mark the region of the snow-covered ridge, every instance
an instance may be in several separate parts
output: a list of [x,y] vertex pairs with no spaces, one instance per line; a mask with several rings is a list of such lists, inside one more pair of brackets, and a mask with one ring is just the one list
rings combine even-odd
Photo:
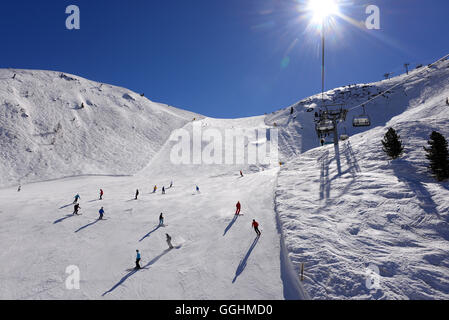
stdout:
[[[339,125],[339,133],[353,135],[364,132],[378,126],[384,126],[393,118],[407,111],[416,110],[431,99],[436,99],[435,103],[444,105],[447,97],[445,93],[449,87],[449,60],[441,59],[428,67],[424,67],[410,71],[409,75],[403,74],[390,79],[368,84],[354,84],[327,91],[324,95],[326,104],[340,105],[349,110],[347,121]],[[274,112],[266,117],[266,122],[269,126],[276,124],[280,131],[279,137],[281,152],[286,159],[293,157],[319,146],[319,141],[315,130],[314,115],[322,103],[321,93],[302,100],[287,108]],[[359,106],[365,103],[366,103],[365,112],[370,116],[373,126],[366,128],[352,128],[352,117],[362,114],[364,109]],[[290,114],[292,108],[294,109],[294,113]],[[332,137],[328,137],[330,142]]]
[[132,174],[143,168],[166,141],[173,130],[183,126],[198,115],[151,101],[137,93],[118,87],[87,80],[77,76],[59,72],[47,71],[0,69],[0,186],[10,185],[74,175],[95,174]]

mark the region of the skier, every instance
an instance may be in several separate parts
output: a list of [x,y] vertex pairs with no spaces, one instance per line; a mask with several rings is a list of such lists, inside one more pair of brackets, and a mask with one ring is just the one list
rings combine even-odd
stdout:
[[99,209],[99,213],[100,217],[99,215],[99,220],[102,220],[103,218],[104,213],[104,209],[102,206],[100,210]]
[[163,226],[164,224],[164,220],[163,213],[161,213],[159,217],[159,226]]
[[138,199],[139,191],[140,190],[136,189],[135,200],[137,200]]
[[103,200],[102,199],[104,193],[102,189],[100,189],[100,196],[99,200]]
[[73,215],[79,215],[78,211],[80,210],[78,209],[81,209],[79,204],[77,202],[74,207],[74,210]]
[[136,265],[135,269],[141,269],[140,263],[141,257],[139,250],[136,250]]
[[320,140],[321,146],[324,146],[325,140],[323,139]]
[[21,185],[19,185],[18,188],[17,192],[20,192],[21,190]]
[[449,106],[449,96],[446,100],[446,105]]
[[173,181],[170,182],[170,187],[168,188],[172,188],[173,186]]
[[165,186],[163,186],[162,189],[162,194],[165,194]]
[[156,193],[157,188],[156,184],[153,189],[153,193]]
[[293,114],[294,112],[294,108],[292,107],[291,106],[290,114]]
[[239,215],[240,214],[241,206],[240,202],[238,201],[236,205],[236,210],[235,215]]
[[196,190],[198,194],[200,191],[198,186],[196,184]]
[[243,174],[241,169],[240,172],[241,177],[243,177]]
[[259,223],[254,220],[256,219],[253,219],[252,226],[254,229],[258,237],[260,237],[261,233],[258,228],[259,227]]
[[73,201],[74,204],[78,202],[79,199],[81,199],[79,194],[76,194],[74,198],[74,203]]
[[169,249],[173,249],[173,247],[171,243],[171,238],[166,232],[166,240],[169,247]]

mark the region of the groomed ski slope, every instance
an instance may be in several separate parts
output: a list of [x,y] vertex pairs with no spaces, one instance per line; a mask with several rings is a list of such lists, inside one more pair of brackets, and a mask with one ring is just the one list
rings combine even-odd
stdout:
[[[275,165],[257,166],[192,166],[173,165],[170,161],[170,152],[175,142],[168,141],[146,168],[133,177],[114,177],[98,176],[71,178],[25,185],[20,193],[14,188],[0,189],[0,241],[5,249],[0,252],[0,272],[1,276],[0,297],[4,299],[260,299],[296,299],[307,297],[288,269],[281,253],[280,235],[275,216],[273,195],[279,168]],[[199,121],[202,126],[219,130],[241,128],[265,128],[264,117],[233,120],[206,119]],[[65,289],[66,269],[69,265],[78,265],[81,275],[80,291]],[[78,192],[81,196],[81,216],[72,216],[71,198]],[[137,272],[127,270],[134,267],[135,249],[141,250],[143,269]],[[262,236],[257,240],[250,225],[253,218],[260,222]],[[233,221],[236,201],[241,201],[243,215]],[[165,239],[166,232],[172,236],[175,249],[168,251]],[[104,206],[106,220],[96,222],[100,206]],[[166,227],[157,228],[158,218],[163,211]],[[105,191],[104,201],[97,201],[99,187]],[[168,187],[172,179],[175,186],[161,195],[162,186]],[[136,187],[140,190],[139,200],[133,200]],[[184,127],[188,132],[193,127],[191,122]],[[159,187],[156,194],[151,193],[155,184]],[[195,185],[199,185],[200,193],[196,194]],[[245,177],[238,176],[241,168]],[[246,146],[253,141],[245,141]]]

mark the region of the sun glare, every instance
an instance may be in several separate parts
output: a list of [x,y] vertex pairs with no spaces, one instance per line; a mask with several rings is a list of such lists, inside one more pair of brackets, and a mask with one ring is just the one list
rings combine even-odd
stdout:
[[308,11],[312,14],[312,18],[315,23],[320,23],[325,21],[328,17],[339,14],[339,7],[336,1],[337,0],[309,0],[308,5]]

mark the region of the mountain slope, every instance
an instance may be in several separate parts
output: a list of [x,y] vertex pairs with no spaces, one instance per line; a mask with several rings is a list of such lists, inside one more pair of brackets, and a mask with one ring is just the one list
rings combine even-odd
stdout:
[[173,130],[181,127],[198,115],[171,107],[153,102],[129,90],[87,80],[76,76],[49,71],[14,70],[0,69],[0,186],[85,174],[133,174],[142,168],[162,146]]
[[[297,272],[304,262],[306,275],[303,285],[313,299],[449,299],[449,182],[438,183],[431,177],[427,167],[428,163],[423,149],[432,131],[437,130],[449,139],[449,107],[446,103],[449,93],[449,61],[440,61],[430,70],[424,70],[419,77],[416,70],[409,78],[405,75],[373,85],[381,91],[392,85],[398,85],[388,99],[382,96],[366,106],[374,125],[364,130],[350,128],[351,116],[347,122],[347,132],[352,135],[348,141],[341,142],[339,148],[328,146],[312,149],[302,154],[292,152],[290,142],[285,138],[280,148],[287,163],[280,171],[276,193],[276,206],[284,231],[287,249]],[[382,150],[381,140],[389,127],[396,128],[405,146],[404,156],[400,160],[390,161]],[[357,85],[345,91],[350,106],[363,102],[357,94],[364,86]],[[299,110],[298,115],[309,135],[313,136],[313,122],[307,112]],[[381,277],[372,278],[379,281],[378,289],[365,284],[371,277],[371,268],[377,269]],[[280,123],[288,123],[290,116],[286,109],[271,117]],[[285,136],[294,135],[298,131],[292,122],[281,129]]]
[[[133,177],[79,177],[24,185],[21,193],[12,188],[0,190],[0,242],[8,249],[0,251],[0,272],[1,276],[0,297],[8,299],[225,299],[291,299],[304,298],[305,294],[288,272],[281,247],[281,238],[276,222],[273,197],[278,168],[270,165],[176,165],[169,160],[176,141],[167,141],[147,167]],[[265,128],[264,117],[233,120],[205,119],[186,125],[183,129],[190,133],[194,125],[216,131]],[[81,278],[80,290],[65,289],[66,267],[71,265],[79,266]],[[72,216],[71,200],[75,191],[81,194],[81,216]],[[144,269],[137,272],[132,271],[135,249],[141,250]],[[251,227],[252,219],[258,219],[263,235],[258,239]],[[96,222],[99,206],[105,206],[105,221]],[[167,250],[165,232],[172,236],[175,249]],[[234,217],[236,201],[242,202],[242,216]],[[248,134],[244,142],[245,150],[256,140]],[[157,227],[160,212],[165,215],[165,227]],[[99,187],[105,190],[104,201],[98,201],[97,195]],[[133,200],[135,188],[140,190],[139,200]],[[229,153],[231,146],[224,143],[222,152]],[[160,193],[163,185],[168,189],[165,195]],[[160,186],[156,193],[151,193],[154,185]],[[266,143],[258,141],[259,147],[264,148]],[[239,169],[244,169],[244,177],[240,177]],[[195,192],[195,185],[199,185],[200,193]],[[207,145],[209,141],[201,139],[201,144]],[[174,183],[173,188],[168,188],[171,179]]]

